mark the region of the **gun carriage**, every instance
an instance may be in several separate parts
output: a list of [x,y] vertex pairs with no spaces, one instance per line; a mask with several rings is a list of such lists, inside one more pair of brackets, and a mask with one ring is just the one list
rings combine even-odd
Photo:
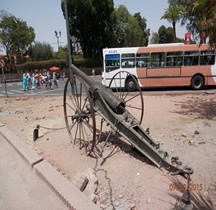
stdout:
[[[87,155],[96,156],[102,156],[105,145],[113,131],[118,133],[122,136],[135,148],[155,165],[159,168],[163,168],[170,172],[173,175],[181,175],[187,179],[187,188],[183,195],[179,208],[180,209],[188,210],[193,208],[193,206],[190,202],[190,175],[193,174],[193,169],[187,166],[182,164],[178,157],[172,157],[165,151],[161,149],[159,144],[152,139],[147,131],[141,127],[144,111],[143,95],[137,80],[129,72],[123,71],[116,74],[110,81],[109,89],[88,76],[75,66],[71,65],[73,72],[73,74],[66,82],[64,90],[64,116],[67,129],[71,142],[80,147],[80,149],[84,149]],[[106,122],[111,127],[103,146],[99,149],[100,136],[101,138],[103,123]],[[131,83],[130,83],[124,84],[122,78],[130,78]],[[136,117],[132,115],[134,109],[137,114]],[[135,105],[131,103],[132,99],[136,101]],[[131,89],[137,89],[133,92],[130,92]]]
[[[130,93],[124,85],[120,87],[113,88],[114,91],[106,87],[95,81],[80,70],[76,66],[72,65],[73,75],[66,81],[64,92],[64,114],[66,125],[70,138],[71,142],[80,146],[80,149],[85,149],[87,155],[95,155],[98,150],[97,144],[100,140],[103,122],[106,121],[110,126],[112,130],[118,133],[122,136],[135,148],[159,168],[164,168],[174,174],[179,174],[186,176],[193,173],[193,169],[187,166],[184,166],[181,161],[179,161],[178,157],[172,157],[165,151],[160,148],[160,144],[156,143],[145,130],[140,126],[143,119],[144,109],[143,95],[138,83],[134,77],[127,72],[120,72],[111,79],[109,87],[113,87],[116,80],[121,80],[122,75],[130,76],[133,84],[135,84],[137,91]],[[131,109],[135,109],[138,114],[136,119],[130,112]],[[96,116],[101,116],[101,123],[96,122]],[[135,106],[130,103],[132,99],[137,101]]]

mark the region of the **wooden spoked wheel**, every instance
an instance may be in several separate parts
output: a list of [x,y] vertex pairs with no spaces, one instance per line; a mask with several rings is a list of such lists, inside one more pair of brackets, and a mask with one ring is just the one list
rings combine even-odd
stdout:
[[67,129],[71,142],[80,147],[80,149],[85,149],[86,154],[89,155],[91,154],[94,148],[96,139],[96,126],[94,109],[92,99],[89,93],[88,88],[84,82],[80,78],[72,76],[66,82],[64,90],[64,116]]
[[110,82],[109,86],[117,96],[125,102],[125,107],[129,113],[130,112],[138,121],[140,125],[141,124],[143,119],[144,111],[144,104],[142,92],[137,80],[133,75],[126,71],[120,71],[113,76]]

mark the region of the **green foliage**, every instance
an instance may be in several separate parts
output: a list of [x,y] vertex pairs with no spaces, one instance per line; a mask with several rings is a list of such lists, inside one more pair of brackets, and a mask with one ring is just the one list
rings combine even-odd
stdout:
[[54,60],[40,61],[33,61],[27,62],[23,64],[18,65],[18,69],[29,71],[37,69],[48,69],[53,66],[58,66],[60,68],[64,68],[66,67],[66,63],[65,59],[57,60],[58,59]]
[[[31,71],[37,69],[48,69],[53,66],[56,66],[60,68],[61,69],[67,69],[68,67],[66,59],[52,59],[54,60],[40,61],[30,61],[23,64],[18,65],[18,70],[22,70]],[[77,56],[73,59],[73,63],[78,67],[83,68],[89,68],[102,67],[102,59],[85,59],[82,57]]]
[[30,45],[29,52],[29,56],[30,56],[32,61],[41,61],[48,60],[52,58],[53,50],[53,49],[50,44],[46,43],[36,42],[31,46]]
[[[154,34],[155,38],[152,40],[151,41],[152,44],[161,43],[173,43],[173,31],[172,27],[170,27],[166,28],[163,24],[159,29],[158,31],[158,35],[157,33]],[[176,42],[183,42],[185,41],[179,38],[176,38]],[[156,42],[157,40],[158,37],[158,42]],[[153,40],[155,39],[156,41]]]
[[[95,0],[68,0],[68,11],[70,30],[70,35],[75,37],[79,40],[84,56],[88,58],[94,58],[101,55],[103,47],[109,47],[111,42],[113,29],[112,28],[113,24],[112,18],[112,14],[114,7],[113,0],[105,0],[101,1]],[[64,7],[62,4],[62,8],[64,11]]]
[[173,31],[172,33],[173,39],[174,44],[176,41],[176,24],[182,17],[183,19],[183,16],[186,12],[184,8],[185,7],[183,7],[179,5],[170,4],[168,8],[166,10],[164,14],[161,18],[162,19],[166,19],[167,21],[172,23]]
[[166,43],[173,43],[173,28],[172,27],[168,27],[167,29],[166,27]]
[[[185,25],[188,31],[192,32],[193,36],[194,37],[196,41],[200,41],[200,43],[205,42],[207,37],[209,38],[209,44],[213,46],[216,42],[216,5],[215,0],[189,0],[191,1],[185,0],[169,0],[170,5],[178,5],[183,7],[185,11],[184,16],[181,22],[182,25]],[[205,25],[205,29],[202,29],[202,23],[206,24]],[[205,34],[205,38],[200,37],[203,33]]]
[[141,17],[140,13],[136,13],[134,16],[130,14],[125,6],[121,5],[115,10],[114,15],[115,19],[114,32],[114,38],[115,42],[113,43],[114,47],[126,47],[139,46],[143,46],[147,45],[148,41],[149,33],[149,29],[146,29],[146,19]]
[[159,42],[159,34],[157,32],[153,32],[151,37],[150,44],[158,44]]
[[145,44],[143,45],[147,46],[148,44],[149,39],[150,35],[150,30],[151,29],[147,28],[147,24],[146,22],[147,20],[143,17],[141,17],[140,11],[139,13],[135,13],[134,16],[138,21],[140,26],[144,33],[145,40]]
[[159,39],[159,43],[167,43],[167,39],[166,28],[163,24],[159,29],[158,31]]
[[165,11],[164,15],[160,18],[162,19],[166,19],[166,20],[171,23],[175,22],[175,23],[179,21],[183,16],[186,12],[184,8],[185,7],[183,7],[179,5],[169,5],[169,6]]
[[[102,53],[102,49],[107,47],[134,46],[146,46],[148,43],[148,39],[150,35],[150,31],[147,27],[146,20],[145,18],[141,17],[140,13],[136,13],[133,15],[130,14],[125,6],[122,5],[115,9],[114,7],[113,0],[105,0],[101,1],[95,0],[69,0],[68,3],[69,18],[70,32],[71,37],[75,37],[79,42],[83,52],[84,58],[90,58],[101,57]],[[64,5],[62,4],[63,13],[64,11]]]
[[79,67],[91,68],[102,67],[102,63],[103,63],[102,59],[84,59],[82,60],[74,60],[74,64]]
[[34,41],[35,35],[34,30],[32,27],[28,27],[26,22],[12,15],[10,15],[3,11],[0,12],[2,12],[1,16],[0,27],[0,44],[5,50],[7,54],[15,54],[20,55],[26,52],[26,51],[30,44]]

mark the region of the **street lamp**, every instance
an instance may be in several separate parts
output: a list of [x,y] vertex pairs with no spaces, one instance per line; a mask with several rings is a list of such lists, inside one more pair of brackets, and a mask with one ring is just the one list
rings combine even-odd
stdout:
[[68,48],[69,64],[70,76],[74,75],[73,74],[71,66],[72,63],[71,54],[70,38],[69,27],[68,12],[67,4],[67,0],[62,0],[62,4],[64,1],[65,15],[66,24],[67,38]]
[[58,31],[55,31],[55,35],[57,39],[58,50],[59,52],[59,39],[61,36],[61,31],[57,32]]

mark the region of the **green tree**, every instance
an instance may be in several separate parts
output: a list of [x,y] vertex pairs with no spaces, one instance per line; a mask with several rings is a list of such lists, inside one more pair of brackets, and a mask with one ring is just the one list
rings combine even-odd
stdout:
[[53,49],[50,44],[43,42],[44,43],[39,42],[35,42],[32,46],[29,47],[29,56],[30,56],[32,61],[37,61],[48,60],[52,58],[53,50]]
[[162,43],[167,43],[167,37],[166,28],[163,24],[162,27],[161,25],[158,31],[159,41],[160,45]]
[[175,44],[176,40],[176,24],[183,16],[185,12],[184,8],[182,6],[176,5],[171,5],[173,4],[169,5],[168,10],[167,8],[164,14],[161,18],[162,19],[166,19],[167,21],[172,23],[173,31],[173,41]]
[[3,47],[7,54],[15,54],[20,55],[26,52],[26,51],[30,45],[34,40],[35,36],[34,30],[32,27],[28,27],[26,22],[18,18],[3,11],[1,11],[1,13],[0,18],[1,16],[0,25],[0,43],[1,47]]
[[216,5],[215,1],[209,0],[197,0],[193,2],[192,7],[193,5],[192,12],[196,18],[197,28],[197,32],[199,33],[200,37],[200,43],[206,43],[206,37],[209,36],[210,40],[212,43],[216,41],[216,35],[214,34],[216,31]]
[[151,29],[147,28],[147,24],[146,21],[147,21],[143,16],[142,18],[140,12],[136,13],[135,12],[134,16],[138,21],[139,22],[139,26],[140,26],[144,33],[145,41],[146,39],[145,44],[146,47],[148,44],[149,39],[150,35],[150,30]]
[[200,43],[207,41],[201,37],[202,34],[205,33],[205,38],[209,37],[209,42],[212,47],[215,42],[216,44],[216,5],[215,0],[189,0],[191,1],[185,0],[169,0],[169,4],[182,6],[186,12],[181,22],[181,24],[186,26],[187,30],[192,32],[193,36],[197,41],[200,40]]
[[[161,26],[160,27],[158,31],[158,43],[173,43],[173,31],[172,27],[167,27],[167,28],[163,25]],[[178,38],[176,38],[176,42],[182,42],[182,40]]]
[[156,32],[152,32],[152,35],[150,40],[150,44],[158,44],[159,42],[159,34]]
[[[75,37],[79,40],[83,53],[84,57],[88,57],[89,58],[97,56],[102,54],[102,48],[110,46],[112,41],[113,25],[112,15],[114,8],[113,0],[105,0],[101,1],[95,0],[67,0],[68,7],[69,25],[70,35]],[[64,13],[64,4],[62,1],[62,9]]]
[[148,42],[148,30],[146,30],[145,19],[141,18],[140,14],[138,14],[138,13],[134,16],[129,13],[127,9],[124,5],[121,5],[115,10],[114,15],[115,19],[114,32],[114,39],[115,41],[113,45],[116,47],[120,47],[145,46]]
[[[173,28],[172,27],[168,27],[167,29],[166,27],[166,43],[172,43],[173,41]],[[177,43],[177,39],[176,37],[176,41]]]

